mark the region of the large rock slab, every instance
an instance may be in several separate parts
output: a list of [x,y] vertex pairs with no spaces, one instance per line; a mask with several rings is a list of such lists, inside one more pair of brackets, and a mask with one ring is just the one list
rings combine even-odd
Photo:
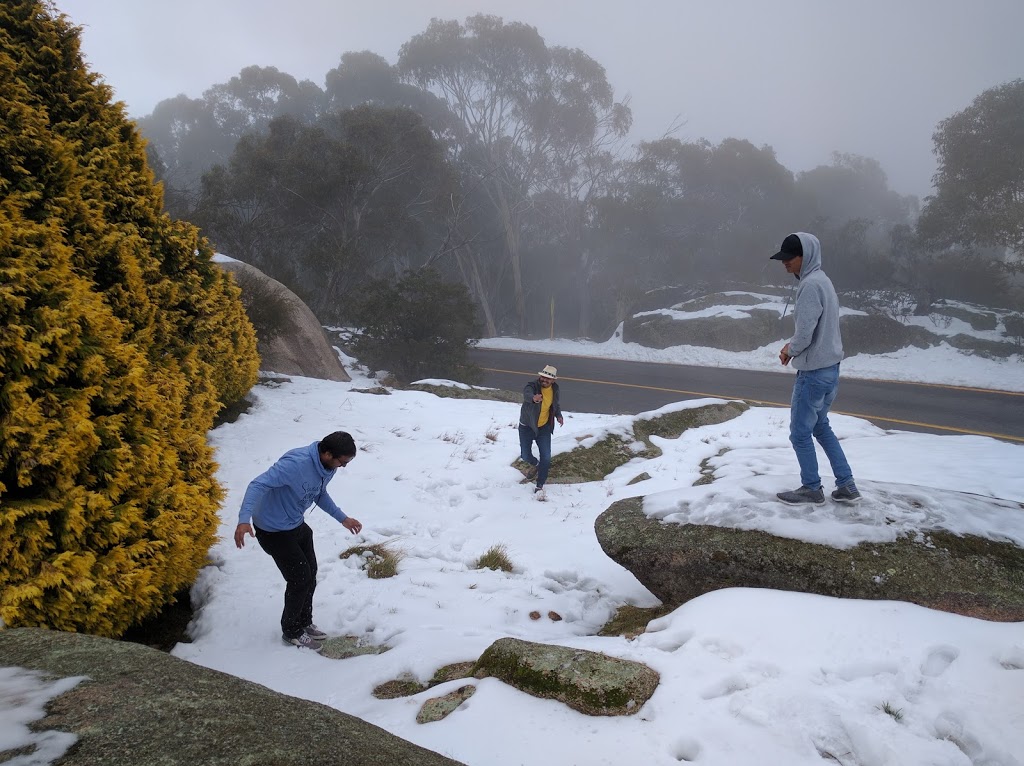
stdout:
[[243,302],[251,316],[253,311],[262,312],[274,319],[263,322],[254,320],[254,324],[273,324],[274,333],[262,332],[257,325],[258,349],[261,359],[261,370],[334,381],[349,381],[350,377],[329,342],[319,321],[305,303],[284,285],[255,267],[240,261],[218,257],[217,262],[220,267],[233,274],[242,291]]
[[479,678],[491,676],[536,697],[558,700],[581,713],[598,716],[630,715],[637,712],[655,691],[660,680],[660,674],[643,664],[612,657],[599,653],[559,646],[535,643],[513,638],[503,638],[493,643],[481,656],[474,670],[474,675]]
[[[762,531],[701,524],[665,522],[645,515],[642,498],[631,498],[613,503],[595,522],[596,537],[607,555],[625,568],[666,605],[675,607],[709,591],[731,587],[760,587],[850,598],[899,600],[969,616],[1002,621],[1024,621],[1024,550],[1011,542],[1000,542],[972,536],[960,536],[941,530],[926,530],[888,542],[865,542],[847,549],[782,537]],[[1015,504],[1006,504],[1006,512],[1022,512]]]
[[391,766],[405,763],[420,766],[459,766],[457,762],[399,738],[371,724],[318,703],[293,698],[244,680],[181,660],[145,646],[84,635],[29,628],[0,630],[0,665],[30,668],[54,677],[89,676],[86,680],[52,700],[47,707],[48,717],[36,723],[40,728],[71,732],[78,741],[58,763],[62,766],[164,766],[169,763],[220,766],[243,764],[285,766],[333,765],[356,766]]

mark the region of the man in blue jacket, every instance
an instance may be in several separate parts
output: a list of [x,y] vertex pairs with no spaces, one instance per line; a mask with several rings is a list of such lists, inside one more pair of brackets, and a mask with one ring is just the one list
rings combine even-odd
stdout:
[[781,261],[787,271],[799,280],[794,309],[795,332],[792,338],[782,349],[779,356],[783,367],[791,363],[797,372],[791,403],[790,439],[800,465],[801,488],[777,494],[779,499],[790,504],[824,504],[824,495],[812,436],[820,444],[832,467],[837,487],[831,494],[833,501],[856,502],[861,498],[843,450],[828,421],[829,409],[837,393],[840,363],[843,357],[839,320],[839,303],[833,284],[821,268],[821,246],[815,235],[799,232],[786,236],[778,252],[769,258]]
[[304,521],[304,512],[315,504],[328,513],[354,534],[362,530],[361,522],[344,514],[325,490],[338,468],[344,468],[356,455],[356,446],[350,433],[337,431],[305,447],[290,450],[265,472],[251,481],[244,495],[234,536],[236,547],[243,548],[245,535],[255,536],[263,550],[271,556],[286,581],[284,604],[281,620],[282,638],[285,643],[319,652],[327,635],[312,622],[312,603],[316,583],[317,565],[311,528]]
[[[557,381],[557,368],[547,364],[538,374],[538,379],[524,385],[523,401],[519,426],[521,453],[521,459],[531,465],[527,478],[537,477],[534,492],[540,499],[544,498],[543,490],[549,471],[551,460],[551,443],[555,419],[560,426],[564,424],[559,397],[559,387]],[[533,455],[532,444],[537,443],[539,459]]]

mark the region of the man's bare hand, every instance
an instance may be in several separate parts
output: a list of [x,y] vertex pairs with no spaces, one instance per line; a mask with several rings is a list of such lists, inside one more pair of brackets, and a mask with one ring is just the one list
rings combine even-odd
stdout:
[[244,548],[245,543],[244,540],[245,535],[254,536],[254,533],[252,527],[249,523],[242,523],[237,526],[234,535],[234,540],[236,547],[240,549]]
[[536,403],[540,403],[544,397],[540,394],[535,394],[533,397],[533,402]]
[[782,349],[779,354],[780,361],[783,366],[788,365],[792,357],[789,353],[790,345],[787,343]]
[[342,523],[343,526],[353,534],[358,534],[362,528],[362,524],[356,519],[348,516]]

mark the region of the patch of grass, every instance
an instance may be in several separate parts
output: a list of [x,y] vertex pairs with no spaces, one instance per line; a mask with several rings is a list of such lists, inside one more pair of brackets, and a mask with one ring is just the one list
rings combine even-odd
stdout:
[[363,567],[370,579],[386,579],[396,575],[398,564],[404,556],[403,552],[390,546],[386,543],[379,543],[371,545],[352,546],[339,554],[339,559],[343,560],[353,556],[358,556],[364,559]]
[[597,635],[606,637],[621,636],[631,640],[645,631],[649,622],[672,611],[672,607],[665,605],[645,608],[626,604],[619,608],[611,619],[598,631]]
[[473,569],[488,569],[512,572],[514,568],[508,554],[506,546],[500,544],[493,546],[480,556],[472,566]]
[[892,717],[895,721],[900,722],[903,718],[903,710],[895,707],[890,702],[886,701],[878,708],[883,712]]

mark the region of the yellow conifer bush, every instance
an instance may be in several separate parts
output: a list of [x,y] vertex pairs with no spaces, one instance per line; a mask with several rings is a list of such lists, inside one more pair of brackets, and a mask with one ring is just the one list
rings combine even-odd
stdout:
[[36,0],[6,0],[0,7],[0,621],[7,626],[40,626],[112,636],[156,612],[193,581],[214,538],[221,493],[206,436],[220,407],[239,399],[255,383],[258,364],[255,336],[230,277],[210,262],[211,250],[193,226],[163,216],[161,192],[147,167],[142,140],[119,104],[110,104],[110,89],[83,66],[78,30],[47,3]]

